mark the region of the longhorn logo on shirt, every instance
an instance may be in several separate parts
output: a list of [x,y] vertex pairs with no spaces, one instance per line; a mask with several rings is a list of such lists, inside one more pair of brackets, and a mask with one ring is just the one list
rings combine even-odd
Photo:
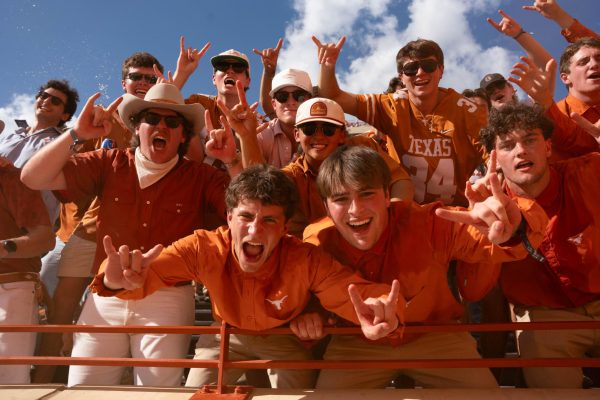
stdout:
[[269,302],[273,305],[274,305],[277,310],[281,310],[282,308],[283,303],[288,296],[289,295],[287,295],[282,298],[278,300],[275,300],[265,299]]

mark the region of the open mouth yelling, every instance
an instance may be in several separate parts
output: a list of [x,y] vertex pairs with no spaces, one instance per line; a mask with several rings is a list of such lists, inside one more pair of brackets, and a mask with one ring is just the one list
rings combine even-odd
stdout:
[[588,77],[588,79],[595,80],[600,79],[600,72],[595,72],[591,74]]
[[533,162],[529,161],[522,161],[518,163],[517,163],[515,167],[515,170],[523,172],[527,172],[533,166]]
[[167,139],[163,136],[159,134],[156,134],[152,139],[152,145],[154,150],[164,150],[166,147],[167,143]]
[[225,86],[228,87],[232,86],[235,87],[236,81],[234,79],[230,78],[226,78],[224,81]]
[[134,93],[137,97],[144,98],[147,92],[147,90],[141,89],[136,89]]
[[264,251],[264,247],[261,243],[253,242],[248,242],[243,243],[242,247],[244,258],[249,262],[254,262],[258,261],[261,257]]
[[414,81],[414,86],[420,87],[421,86],[425,86],[429,84],[431,80],[427,79],[420,80],[422,79]]

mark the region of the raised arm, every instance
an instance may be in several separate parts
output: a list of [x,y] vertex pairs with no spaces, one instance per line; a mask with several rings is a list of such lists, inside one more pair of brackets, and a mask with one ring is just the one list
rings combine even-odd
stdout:
[[121,96],[107,108],[94,104],[101,93],[97,93],[89,98],[74,126],[69,132],[62,135],[35,154],[24,166],[21,175],[21,179],[26,186],[38,190],[66,190],[66,181],[62,169],[74,151],[72,146],[79,142],[104,136],[110,133],[112,126],[112,115],[122,100]]
[[520,24],[502,10],[498,10],[498,12],[503,18],[497,23],[490,18],[487,18],[488,23],[501,33],[516,40],[519,44],[527,53],[530,58],[542,69],[552,57],[550,53],[528,32],[524,30]]
[[253,52],[261,57],[263,65],[263,71],[261,79],[260,91],[259,98],[260,104],[265,114],[271,119],[276,117],[275,111],[272,105],[271,100],[270,92],[272,88],[272,80],[275,75],[279,52],[283,44],[283,39],[280,37],[275,48],[268,48],[261,51],[253,48]]
[[313,41],[317,47],[318,59],[320,65],[319,86],[319,95],[323,97],[329,98],[337,102],[343,109],[348,114],[356,115],[358,111],[358,104],[356,95],[342,90],[338,84],[335,72],[336,63],[346,38],[343,35],[337,43],[327,43],[323,44],[318,38],[312,36]]
[[556,0],[535,0],[531,6],[523,6],[523,9],[537,12],[544,17],[553,21],[561,28],[561,33],[569,43],[573,43],[579,39],[585,37],[598,37],[599,35],[595,32],[584,26],[563,9]]
[[182,88],[189,78],[197,68],[199,62],[202,57],[211,46],[210,42],[208,42],[200,49],[189,47],[190,48],[185,48],[184,36],[180,36],[180,51],[177,63],[177,67],[173,79],[173,83],[181,90]]

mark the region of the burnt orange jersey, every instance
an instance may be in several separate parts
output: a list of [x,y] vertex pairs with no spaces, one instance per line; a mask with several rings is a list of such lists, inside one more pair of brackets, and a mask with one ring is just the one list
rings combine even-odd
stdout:
[[431,115],[424,116],[409,100],[407,92],[397,92],[393,94],[366,94],[357,96],[358,106],[357,117],[385,133],[388,137],[388,147],[390,156],[402,164],[410,174],[415,188],[415,200],[420,204],[441,201],[448,205],[467,205],[464,192],[466,182],[485,155],[484,147],[479,142],[479,130],[487,124],[485,112],[472,102],[451,89],[440,88],[440,101]]

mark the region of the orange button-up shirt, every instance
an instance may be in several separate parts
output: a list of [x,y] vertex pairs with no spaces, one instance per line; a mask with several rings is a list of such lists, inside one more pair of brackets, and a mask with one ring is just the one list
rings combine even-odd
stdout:
[[[158,258],[151,264],[144,286],[138,290],[117,292],[118,297],[125,299],[144,297],[165,286],[172,286],[179,282],[193,280],[203,283],[209,292],[215,316],[233,326],[244,329],[261,330],[278,327],[287,323],[302,313],[311,298],[311,293],[317,296],[324,307],[348,320],[358,323],[354,308],[349,298],[347,287],[352,283],[358,287],[363,297],[378,297],[389,294],[390,286],[386,284],[374,284],[363,279],[325,253],[319,248],[288,235],[283,236],[271,255],[258,271],[251,273],[242,271],[232,250],[232,240],[228,228],[221,227],[214,231],[197,230],[191,235],[179,240],[164,250]],[[100,295],[115,295],[103,285],[103,273],[94,278],[91,288]],[[401,297],[397,306],[397,314],[401,317],[405,304]]]
[[[552,154],[550,159],[552,162],[583,155],[592,152],[600,151],[600,145],[592,135],[575,123],[572,119],[559,109],[559,108],[554,102],[551,107],[546,111],[546,115],[554,122],[554,130],[552,134]],[[590,111],[588,115],[591,118],[596,110],[594,107],[594,111]],[[572,101],[570,104],[576,105]]]
[[[463,306],[457,302],[448,287],[447,274],[449,260],[456,259],[471,263],[484,262],[496,263],[523,258],[528,254],[519,241],[513,246],[495,246],[473,226],[451,222],[435,216],[435,209],[441,206],[440,202],[420,206],[415,203],[393,202],[389,210],[389,220],[387,228],[372,249],[366,250],[356,249],[342,237],[328,217],[307,227],[305,231],[305,240],[322,247],[343,264],[351,266],[365,278],[377,282],[391,283],[393,279],[398,279],[401,286],[400,293],[406,300],[405,323],[455,322],[462,316]],[[499,274],[499,265],[492,268],[482,268],[478,271],[458,271],[457,276],[461,278],[458,286],[461,291],[479,292],[482,296],[494,285]],[[516,199],[529,226],[527,234],[534,247],[540,243],[547,219],[541,208],[532,200]],[[403,342],[418,337],[405,335]],[[391,344],[400,344],[400,339],[394,338]]]

